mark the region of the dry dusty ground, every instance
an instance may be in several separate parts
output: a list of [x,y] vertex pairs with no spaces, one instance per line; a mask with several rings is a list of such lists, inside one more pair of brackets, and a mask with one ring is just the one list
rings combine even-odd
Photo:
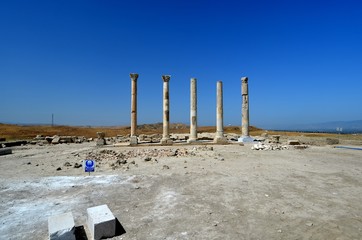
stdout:
[[[52,215],[72,211],[77,226],[86,224],[86,209],[98,205],[107,204],[126,230],[126,233],[113,239],[292,239],[362,239],[362,151],[334,148],[330,146],[312,146],[304,150],[259,151],[251,150],[250,145],[200,146],[172,146],[168,147],[150,146],[133,148],[129,147],[114,147],[96,148],[94,143],[45,146],[26,146],[13,148],[13,154],[0,157],[0,239],[22,239],[31,240],[47,239],[47,218]],[[96,172],[88,176],[82,169],[72,167],[87,157],[99,158]],[[64,167],[65,162],[69,162],[72,166]],[[148,156],[152,157],[150,161],[143,160]]]

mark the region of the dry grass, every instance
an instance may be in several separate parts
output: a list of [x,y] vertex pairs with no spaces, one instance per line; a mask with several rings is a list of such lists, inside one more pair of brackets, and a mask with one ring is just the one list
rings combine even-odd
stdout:
[[[3,137],[9,140],[22,139],[32,139],[37,135],[52,136],[56,135],[69,136],[75,136],[96,137],[96,132],[105,132],[107,137],[108,136],[126,135],[130,133],[130,126],[106,127],[93,127],[71,126],[59,126],[33,125],[29,126],[8,124],[0,124],[0,137]],[[361,135],[353,136],[355,135],[342,135],[323,133],[309,133],[272,131],[268,131],[251,126],[250,129],[250,135],[255,136],[261,135],[262,133],[266,132],[270,135],[295,136],[299,136],[302,135],[310,137],[339,137],[349,139],[361,140]],[[146,124],[138,126],[138,134],[149,134],[162,133],[162,123],[157,123],[155,124]],[[171,124],[170,129],[170,133],[189,133],[189,127],[184,124]],[[241,131],[239,126],[228,126],[223,129],[227,133],[233,133],[240,134]],[[198,126],[198,132],[215,132],[216,128],[213,126]]]

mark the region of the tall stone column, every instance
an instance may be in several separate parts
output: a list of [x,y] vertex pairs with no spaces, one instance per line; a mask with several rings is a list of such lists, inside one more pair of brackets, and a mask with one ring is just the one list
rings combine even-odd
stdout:
[[168,145],[173,143],[169,135],[169,87],[170,75],[164,75],[162,76],[163,84],[163,136],[161,140],[161,144],[164,145]]
[[223,144],[227,143],[227,139],[224,137],[223,124],[223,94],[222,81],[218,81],[217,84],[217,98],[216,117],[216,134],[214,140],[215,143],[219,143]]
[[242,96],[242,124],[241,128],[242,132],[242,136],[238,139],[238,142],[252,142],[254,139],[249,136],[249,103],[248,84],[248,77],[243,77],[241,78],[242,84],[241,90]]
[[136,134],[137,126],[137,84],[138,74],[134,73],[132,73],[130,74],[131,82],[131,128],[130,145],[135,145],[138,143]]
[[190,87],[190,136],[188,140],[189,143],[195,142],[197,139],[197,91],[196,78],[191,78]]

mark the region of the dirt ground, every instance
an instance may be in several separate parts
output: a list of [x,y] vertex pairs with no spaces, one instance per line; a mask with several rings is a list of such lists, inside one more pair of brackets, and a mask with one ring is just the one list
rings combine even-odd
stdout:
[[[112,239],[275,239],[362,239],[362,151],[334,148],[330,146],[311,146],[304,150],[290,149],[275,151],[261,151],[251,150],[251,145],[239,146],[238,144],[205,146],[198,145],[182,146],[97,147],[92,143],[14,147],[11,155],[0,156],[0,239],[29,240],[49,239],[47,221],[49,216],[72,211],[77,226],[86,225],[86,208],[107,204],[127,232]],[[96,172],[89,176],[80,168],[73,167],[88,158],[97,159]]]

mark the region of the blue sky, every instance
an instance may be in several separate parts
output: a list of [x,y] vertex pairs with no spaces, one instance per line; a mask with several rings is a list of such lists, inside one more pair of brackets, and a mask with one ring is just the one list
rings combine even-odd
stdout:
[[320,122],[358,120],[362,118],[362,1],[340,1],[279,0],[261,1],[180,1],[141,1],[75,0],[53,1],[1,0],[0,5],[0,88],[1,95],[0,122],[25,123],[50,123],[53,112],[56,124],[77,125],[130,125],[130,72],[139,73],[138,86],[138,124],[162,122],[162,74],[170,74],[170,122],[189,123],[189,88],[191,76],[198,79],[198,125],[215,125],[216,103],[216,81],[223,80],[224,92],[224,124],[241,125],[241,77],[249,76],[250,110],[250,125],[266,128],[282,128],[289,125]]

